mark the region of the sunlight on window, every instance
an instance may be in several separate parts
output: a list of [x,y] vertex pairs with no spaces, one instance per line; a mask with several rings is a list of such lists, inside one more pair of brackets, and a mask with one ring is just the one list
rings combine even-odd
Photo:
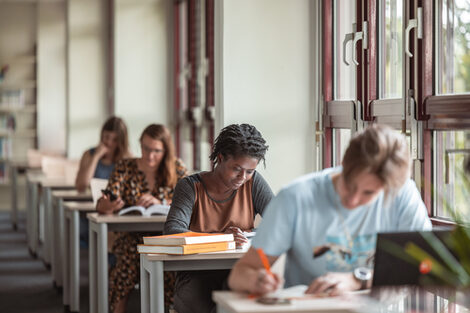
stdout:
[[336,29],[335,46],[335,100],[348,100],[355,99],[356,93],[355,89],[356,73],[356,67],[352,61],[352,37],[355,30],[356,16],[355,1],[345,0],[335,0],[335,25]]
[[464,171],[464,164],[465,158],[470,156],[470,131],[436,131],[435,135],[437,147],[436,164],[436,174],[434,186],[435,199],[438,217],[452,218],[454,212],[458,212],[470,219],[470,208],[468,201],[470,194],[470,190],[466,181],[470,179]]
[[399,0],[386,0],[384,9],[385,13],[383,32],[384,41],[381,41],[382,47],[382,65],[383,71],[381,79],[381,98],[401,98],[403,89],[402,70],[403,65],[402,60],[403,38],[402,34],[403,20],[403,1]]
[[440,15],[441,27],[439,31],[438,47],[438,66],[437,71],[439,79],[439,91],[441,94],[458,93],[470,93],[470,0],[439,0],[437,4],[441,7],[436,11],[441,13]]

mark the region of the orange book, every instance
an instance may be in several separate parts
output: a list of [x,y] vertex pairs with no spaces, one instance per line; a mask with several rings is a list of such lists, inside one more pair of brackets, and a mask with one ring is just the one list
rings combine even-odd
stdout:
[[209,233],[187,232],[184,233],[174,234],[170,235],[152,236],[143,237],[144,246],[145,245],[186,245],[206,243],[234,241],[233,234],[215,233]]
[[234,250],[236,246],[235,241],[231,241],[227,242],[218,242],[198,244],[180,245],[171,246],[165,245],[164,246],[158,245],[138,245],[138,252],[141,253],[164,254],[182,255],[191,254],[213,252],[223,251],[230,250]]

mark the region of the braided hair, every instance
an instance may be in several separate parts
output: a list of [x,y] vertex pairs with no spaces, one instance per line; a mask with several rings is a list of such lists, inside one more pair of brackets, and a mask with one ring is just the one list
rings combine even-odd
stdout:
[[225,158],[229,156],[233,157],[246,156],[255,158],[259,161],[262,160],[265,167],[265,154],[268,148],[268,146],[259,131],[254,126],[247,124],[232,124],[222,129],[215,141],[212,152],[209,158],[214,165],[217,163],[217,157],[220,153]]

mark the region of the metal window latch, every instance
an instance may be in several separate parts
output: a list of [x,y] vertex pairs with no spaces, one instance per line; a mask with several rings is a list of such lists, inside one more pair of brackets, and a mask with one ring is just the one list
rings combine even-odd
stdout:
[[363,31],[354,33],[354,36],[352,48],[352,56],[353,62],[356,66],[359,65],[356,54],[356,46],[358,41],[362,39],[362,49],[365,50],[368,48],[368,26],[367,22],[363,22],[363,25],[362,30]]
[[191,67],[190,63],[187,63],[183,68],[180,73],[178,79],[179,88],[183,89],[186,84],[186,80],[190,78],[191,76]]
[[414,56],[413,55],[410,51],[409,46],[409,39],[410,33],[413,28],[417,28],[417,38],[422,40],[423,36],[423,11],[422,7],[418,7],[420,8],[417,8],[417,17],[418,18],[409,20],[408,24],[405,30],[405,52],[410,58]]

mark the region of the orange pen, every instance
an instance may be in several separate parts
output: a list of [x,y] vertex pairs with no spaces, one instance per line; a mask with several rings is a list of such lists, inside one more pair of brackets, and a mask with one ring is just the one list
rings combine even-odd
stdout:
[[265,254],[263,250],[264,249],[258,248],[256,250],[267,273],[273,277],[273,273],[271,271],[270,265],[268,259]]

